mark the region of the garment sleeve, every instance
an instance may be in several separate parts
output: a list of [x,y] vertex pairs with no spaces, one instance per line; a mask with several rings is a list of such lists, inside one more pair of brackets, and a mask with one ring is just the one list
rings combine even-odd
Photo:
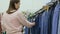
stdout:
[[17,16],[18,19],[21,24],[30,28],[31,27],[35,25],[35,23],[32,23],[27,20],[22,13],[18,13]]

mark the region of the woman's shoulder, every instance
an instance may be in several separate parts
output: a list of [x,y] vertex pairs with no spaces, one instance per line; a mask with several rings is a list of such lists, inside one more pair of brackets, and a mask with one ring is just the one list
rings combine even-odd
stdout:
[[19,10],[15,11],[18,13],[16,14],[20,14],[19,15],[23,13]]

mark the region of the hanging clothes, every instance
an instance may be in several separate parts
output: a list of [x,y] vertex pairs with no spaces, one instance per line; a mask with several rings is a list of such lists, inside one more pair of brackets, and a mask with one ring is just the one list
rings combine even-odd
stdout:
[[[40,34],[40,32],[39,23],[40,23],[39,20],[42,21],[40,20],[41,18],[41,14],[38,14],[36,18],[35,16],[35,21],[36,25],[31,28],[26,28],[25,30],[25,34]],[[33,18],[30,18],[29,20],[30,22],[34,21]],[[42,24],[40,24],[40,25],[41,25]]]
[[[23,34],[31,34],[31,28],[29,28],[25,27],[25,33]],[[32,22],[36,21],[34,20],[36,16],[32,17],[28,17],[27,20],[31,22]]]
[[39,14],[35,20],[36,25],[35,26],[31,28],[31,33],[34,34],[48,34],[48,23],[49,17],[51,13],[51,11],[45,11],[41,14]]
[[[39,34],[45,34],[43,33],[47,34],[46,33],[47,30],[45,30],[47,27],[48,22],[46,25],[46,21],[48,21],[44,19],[46,19],[47,12],[45,12],[42,14],[41,25],[41,33]],[[47,16],[47,18],[48,18],[48,17]],[[45,29],[45,27],[46,27],[46,28]]]
[[[54,5],[48,11],[44,11],[41,15],[39,14],[36,19],[35,18],[36,26],[32,28],[32,30],[31,30],[33,34],[48,34],[52,32],[50,31],[52,27],[51,27],[52,24],[51,24],[52,22],[50,22],[52,20],[52,16],[53,16],[54,9],[56,5],[54,6]],[[47,29],[50,29],[50,30]],[[38,26],[37,25],[38,24]],[[35,30],[35,29],[37,29]],[[50,32],[48,33],[48,32]],[[40,16],[39,15],[40,15]],[[49,22],[50,22],[50,23]],[[50,24],[50,25],[49,24]],[[36,28],[35,27],[36,27]],[[33,30],[33,31],[32,30]],[[39,32],[40,32],[40,33]]]
[[52,20],[54,12],[54,10],[57,4],[57,2],[53,2],[55,3],[50,7],[49,12],[51,12],[50,17],[49,15],[48,26],[48,34],[51,34],[52,28]]
[[25,27],[25,33],[23,34],[28,34],[29,28]]
[[[32,28],[29,28],[25,27],[25,33],[23,34],[30,34],[30,29]],[[32,22],[33,20],[33,18],[28,18],[27,17],[28,21]]]
[[41,29],[40,34],[51,34],[52,23],[51,25],[52,22],[51,22],[54,11],[54,9],[56,5],[56,3],[52,5],[48,11],[46,11],[42,14],[42,18],[40,22],[42,23],[38,25],[42,26],[41,27]]
[[[35,26],[31,28],[31,34],[40,34],[40,30],[42,29],[38,28],[42,25],[40,23],[42,22],[38,22],[42,20],[41,19],[42,14],[38,14],[36,18],[35,19]],[[39,27],[39,25],[40,25],[40,26]]]
[[60,11],[59,13],[59,19],[58,30],[58,34],[60,34]]
[[60,8],[60,4],[56,4],[58,5],[55,7],[53,18],[52,25],[52,34],[57,34],[58,30],[58,29],[59,17]]
[[50,19],[50,15],[53,15],[51,13],[53,8],[54,10],[54,7],[52,7],[47,11],[46,11],[42,14],[42,18],[41,23],[42,23],[41,28],[41,33],[39,34],[48,34],[49,30],[48,31],[49,27],[48,25],[51,23],[49,23]]
[[[52,20],[54,12],[54,11],[56,4],[56,3],[52,5],[48,11],[44,10],[43,9],[42,13],[38,14],[36,18],[35,19],[35,24],[36,22],[35,26],[34,26],[31,28],[30,29],[26,28],[27,30],[26,31],[27,33],[25,34],[28,34],[29,31],[31,32],[29,34],[51,34],[52,28]],[[31,20],[31,19],[30,18],[30,20]]]
[[[25,27],[25,33],[23,34],[29,34],[29,32],[30,28]],[[29,20],[30,20],[30,19],[29,18]]]
[[49,14],[46,10],[42,15],[42,17],[41,24],[42,22],[41,30],[41,34],[48,34],[48,20],[50,15],[50,11]]

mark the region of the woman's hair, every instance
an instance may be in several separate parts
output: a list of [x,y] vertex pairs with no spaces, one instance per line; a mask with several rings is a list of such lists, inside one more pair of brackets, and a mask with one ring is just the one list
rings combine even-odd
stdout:
[[9,14],[11,14],[10,10],[12,10],[10,9],[16,10],[15,5],[13,4],[20,2],[20,0],[10,0],[10,4],[8,9],[7,12]]

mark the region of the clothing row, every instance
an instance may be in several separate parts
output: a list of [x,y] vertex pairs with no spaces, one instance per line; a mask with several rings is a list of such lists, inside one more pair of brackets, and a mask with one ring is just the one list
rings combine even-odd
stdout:
[[35,22],[35,26],[31,27],[33,28],[27,28],[26,26],[25,30],[25,34],[60,34],[60,20],[59,22],[60,19],[59,18],[60,14],[59,16],[60,12],[60,3],[56,2],[58,3],[55,2],[52,6],[49,7],[48,12],[47,10],[43,10],[43,11],[36,15],[36,17],[32,18],[34,17],[27,19],[31,22],[35,21],[33,22]]

